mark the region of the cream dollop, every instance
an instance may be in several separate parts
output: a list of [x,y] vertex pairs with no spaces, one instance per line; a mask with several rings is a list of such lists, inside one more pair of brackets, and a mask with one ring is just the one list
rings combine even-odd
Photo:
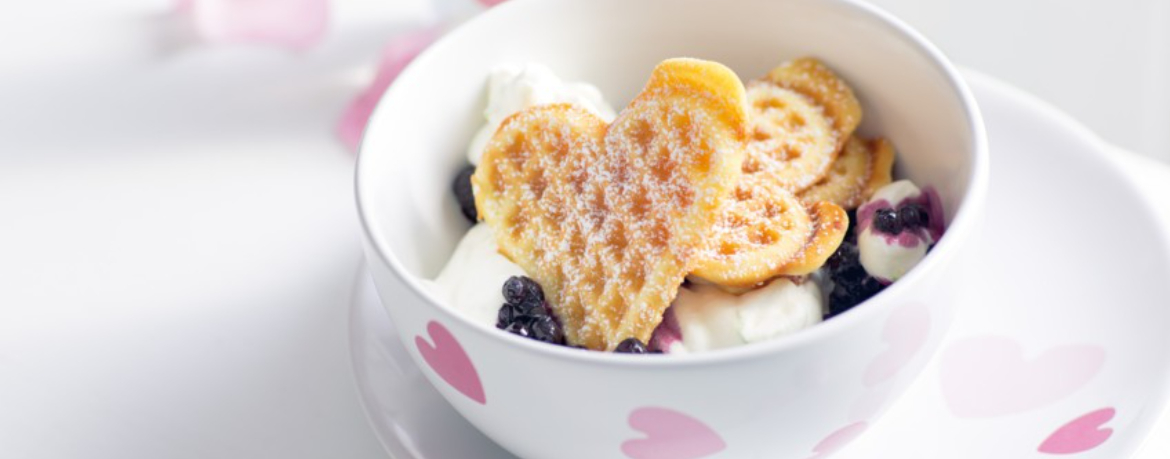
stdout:
[[448,303],[471,320],[489,327],[495,326],[499,309],[505,302],[502,291],[503,284],[509,277],[525,275],[524,271],[517,265],[499,253],[493,231],[485,224],[476,224],[462,239],[447,263],[435,280],[431,291],[441,298],[447,299]]
[[609,122],[616,116],[613,108],[606,102],[598,88],[590,84],[577,82],[571,83],[562,81],[545,65],[529,63],[524,65],[501,65],[491,71],[489,79],[488,105],[484,112],[487,124],[478,131],[468,148],[467,155],[471,164],[478,165],[486,145],[505,119],[515,113],[533,106],[556,103],[571,103],[590,111]]
[[923,192],[909,180],[901,180],[889,184],[881,188],[864,204],[859,209],[859,224],[862,229],[858,236],[858,247],[860,261],[867,274],[886,282],[896,281],[922,260],[926,255],[929,245],[935,242],[929,231],[925,228],[907,229],[898,235],[888,235],[877,231],[872,223],[872,214],[879,209],[896,209],[906,201],[923,199]]
[[671,308],[671,327],[677,326],[678,338],[670,342],[667,352],[673,354],[692,353],[736,346],[781,337],[809,327],[823,321],[823,302],[821,292],[816,283],[809,280],[798,283],[786,278],[779,278],[764,286],[740,295],[732,294],[710,285],[694,284],[681,288]]

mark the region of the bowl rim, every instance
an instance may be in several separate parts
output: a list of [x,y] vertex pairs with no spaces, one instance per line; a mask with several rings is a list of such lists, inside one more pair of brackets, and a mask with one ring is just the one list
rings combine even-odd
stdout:
[[652,356],[589,351],[543,343],[491,329],[472,321],[436,297],[402,266],[370,217],[372,194],[364,179],[368,139],[373,135],[368,127],[386,111],[384,101],[401,88],[402,76],[414,73],[424,63],[447,47],[451,41],[465,33],[468,25],[489,21],[494,17],[543,0],[511,0],[489,10],[450,31],[420,53],[401,73],[395,83],[390,85],[377,103],[362,134],[354,171],[354,189],[358,215],[363,234],[379,260],[409,289],[445,320],[457,322],[490,340],[498,340],[509,348],[547,358],[564,359],[577,363],[597,366],[651,368],[663,367],[680,368],[734,363],[782,353],[789,349],[808,345],[840,333],[891,308],[900,292],[917,284],[945,258],[951,258],[975,229],[987,195],[989,164],[988,144],[984,121],[972,92],[956,68],[940,50],[920,33],[890,13],[862,0],[824,0],[829,4],[857,11],[893,34],[900,35],[944,77],[963,109],[971,136],[970,150],[973,156],[966,189],[962,193],[957,212],[947,228],[947,234],[917,266],[882,292],[865,301],[866,307],[851,309],[835,317],[793,334],[755,343],[692,354]]

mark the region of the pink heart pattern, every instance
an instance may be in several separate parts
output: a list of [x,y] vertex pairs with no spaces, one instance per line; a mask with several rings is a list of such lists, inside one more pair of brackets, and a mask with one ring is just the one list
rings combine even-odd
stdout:
[[726,448],[726,443],[713,429],[695,418],[671,409],[656,407],[643,407],[632,410],[627,421],[631,427],[646,434],[645,438],[628,440],[621,445],[622,452],[631,459],[697,459],[717,453]]
[[882,340],[887,344],[886,350],[875,358],[866,369],[864,376],[864,383],[866,387],[871,388],[893,377],[908,364],[926,342],[929,335],[931,324],[931,319],[929,311],[925,306],[916,304],[900,308],[893,313],[887,321],[883,330]]
[[427,327],[433,346],[420,336],[415,336],[415,344],[420,354],[434,372],[451,386],[471,399],[481,404],[486,404],[486,395],[478,374],[471,360],[454,336],[442,325],[435,321],[430,321]]
[[318,43],[324,36],[327,29],[329,12],[328,0],[179,0],[176,4],[176,10],[182,13],[190,14],[195,32],[205,41],[221,43],[265,43],[301,50],[306,49]]
[[940,362],[940,381],[943,394],[951,411],[960,418],[985,418],[1007,415],[1047,406],[1072,394],[1089,382],[1104,367],[1105,351],[1099,345],[1073,344],[1053,347],[1032,360],[1024,360],[1021,345],[1012,338],[988,335],[969,338],[956,342],[947,349]]
[[807,459],[823,459],[828,457],[861,435],[868,428],[868,424],[862,420],[845,426],[835,431],[827,436],[816,445],[811,451],[815,454]]
[[1037,450],[1042,453],[1063,455],[1080,453],[1094,449],[1108,440],[1114,431],[1110,428],[1101,428],[1102,425],[1112,420],[1115,415],[1115,409],[1110,407],[1090,412],[1067,423],[1059,428],[1046,439]]

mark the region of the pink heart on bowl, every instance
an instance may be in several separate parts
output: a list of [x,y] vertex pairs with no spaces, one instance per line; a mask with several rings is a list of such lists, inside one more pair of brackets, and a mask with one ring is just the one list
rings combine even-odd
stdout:
[[481,4],[487,7],[492,7],[499,4],[507,0],[478,0]]
[[478,374],[471,360],[454,336],[442,325],[434,320],[427,324],[427,329],[431,339],[434,343],[433,346],[420,336],[415,336],[415,343],[422,357],[436,374],[454,388],[473,400],[481,404],[486,404],[486,395]]
[[882,337],[883,342],[887,344],[886,350],[875,358],[866,369],[864,377],[865,386],[871,388],[893,377],[908,364],[926,342],[931,328],[931,319],[929,311],[924,305],[915,304],[900,308],[891,314],[884,327]]
[[696,459],[717,453],[726,448],[726,443],[713,429],[697,419],[674,410],[656,407],[642,407],[631,412],[627,421],[631,427],[646,434],[645,438],[634,439],[624,442],[621,447],[622,452],[631,459]]
[[1091,450],[1101,445],[1111,437],[1113,429],[1100,427],[1104,424],[1112,420],[1115,414],[1115,409],[1110,407],[1101,409],[1088,413],[1069,422],[1059,428],[1046,439],[1039,447],[1038,452],[1049,454],[1075,454]]
[[812,450],[814,455],[807,459],[823,459],[829,456],[857,438],[868,428],[868,424],[864,421],[860,421],[845,426],[835,431],[827,436],[816,445]]
[[961,418],[983,418],[1007,415],[1047,406],[1072,394],[1089,382],[1104,367],[1105,351],[1101,346],[1086,344],[1071,344],[1052,347],[1033,359],[1025,359],[1021,345],[1014,339],[1002,336],[986,335],[964,339],[952,344],[945,352],[940,363],[940,381],[943,394],[952,412]]
[[328,0],[181,0],[176,5],[177,11],[190,13],[195,32],[205,40],[212,42],[237,43],[268,43],[295,49],[305,49],[319,42],[326,32],[328,23]]

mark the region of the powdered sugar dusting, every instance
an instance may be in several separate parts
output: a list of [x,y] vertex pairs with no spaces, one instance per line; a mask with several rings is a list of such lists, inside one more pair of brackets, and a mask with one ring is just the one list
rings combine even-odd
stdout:
[[770,81],[754,81],[748,85],[747,92],[751,110],[751,129],[744,167],[745,174],[765,174],[785,188],[795,192],[808,188],[827,173],[836,156],[838,148],[838,136],[833,127],[833,122],[814,101],[799,93],[782,87]]
[[782,64],[771,71],[767,77],[768,81],[806,96],[823,109],[824,113],[832,122],[838,137],[838,148],[842,147],[846,139],[860,123],[862,116],[861,105],[847,84],[817,59],[809,57],[802,57]]
[[738,177],[742,159],[743,113],[725,113],[744,106],[741,87],[738,101],[728,99],[738,91],[704,85],[740,85],[735,75],[721,66],[707,80],[671,79],[669,64],[689,66],[715,66],[719,65],[688,60],[663,63],[648,88],[609,126],[588,111],[569,105],[540,106],[523,111],[506,120],[486,148],[484,159],[473,180],[479,210],[496,232],[502,252],[520,265],[544,287],[570,342],[596,349],[611,349],[628,336],[647,341],[671,301],[712,225],[724,197]]
[[755,175],[744,175],[729,200],[704,249],[694,273],[701,278],[724,285],[747,287],[774,277],[780,268],[800,254],[814,230],[814,225],[804,205],[790,192],[766,177]]

